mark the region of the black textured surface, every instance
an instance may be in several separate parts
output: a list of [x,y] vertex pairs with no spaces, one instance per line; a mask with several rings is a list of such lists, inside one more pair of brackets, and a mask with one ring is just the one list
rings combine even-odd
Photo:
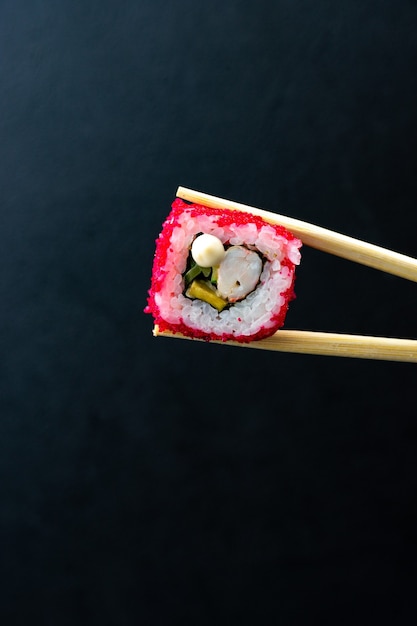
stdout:
[[[176,2],[4,0],[0,4],[0,503],[0,619],[2,624],[82,625],[259,624],[311,625],[414,624],[417,556],[416,365],[270,353],[151,337],[152,319],[143,314],[155,240],[179,184],[310,221],[417,257],[417,3],[411,0],[331,2],[326,0]],[[417,285],[305,248],[286,327],[410,337],[416,337]]]

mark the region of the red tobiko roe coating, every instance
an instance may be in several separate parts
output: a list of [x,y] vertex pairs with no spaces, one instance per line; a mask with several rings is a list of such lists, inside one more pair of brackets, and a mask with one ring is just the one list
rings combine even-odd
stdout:
[[[161,317],[159,308],[155,301],[155,294],[161,290],[166,274],[164,269],[166,263],[172,235],[174,228],[179,225],[179,218],[186,209],[191,218],[209,214],[218,216],[217,223],[219,227],[225,227],[235,224],[239,225],[253,223],[260,229],[266,222],[260,217],[252,214],[237,210],[209,208],[199,204],[190,204],[177,197],[172,205],[171,212],[163,223],[162,230],[157,239],[152,271],[151,287],[148,292],[148,303],[143,312],[152,314],[155,323],[161,332],[166,331],[177,332],[189,337],[208,341],[212,340],[225,341],[232,340],[243,343],[247,343],[267,337],[283,326],[290,301],[296,298],[294,290],[295,273],[290,288],[280,294],[285,300],[278,313],[270,318],[274,326],[266,328],[262,326],[256,334],[249,336],[236,333],[231,337],[229,333],[221,334],[210,333],[197,329],[191,329],[182,320],[175,324],[167,322]],[[283,226],[267,223],[273,227],[278,235],[285,237],[289,241],[297,238]],[[295,264],[285,258],[280,265],[287,266],[292,270]]]

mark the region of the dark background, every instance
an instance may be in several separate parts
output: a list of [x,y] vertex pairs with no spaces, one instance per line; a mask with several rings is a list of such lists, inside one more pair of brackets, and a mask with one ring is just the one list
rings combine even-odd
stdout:
[[[416,1],[245,0],[41,1],[1,0],[0,5],[0,505],[0,622],[5,625],[36,623],[51,626],[93,625],[252,624],[314,625],[414,624],[416,619],[417,537],[417,476],[416,365],[410,364],[274,353],[152,337],[152,318],[144,314],[155,240],[180,185],[296,217],[417,257],[417,5]],[[297,280],[297,297],[288,314],[286,327],[404,337],[416,337],[416,284],[305,248]]]

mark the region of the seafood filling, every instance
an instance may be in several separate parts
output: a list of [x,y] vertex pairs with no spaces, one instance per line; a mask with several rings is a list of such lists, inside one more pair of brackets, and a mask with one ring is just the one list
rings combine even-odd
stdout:
[[245,298],[250,292],[254,290],[259,281],[262,269],[262,261],[258,253],[241,246],[231,246],[226,252],[224,258],[220,264],[218,270],[217,288],[220,296],[232,303]]

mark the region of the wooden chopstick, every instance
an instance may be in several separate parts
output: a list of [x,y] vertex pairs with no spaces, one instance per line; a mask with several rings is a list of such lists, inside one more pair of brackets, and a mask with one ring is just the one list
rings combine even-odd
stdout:
[[[279,330],[273,335],[264,339],[243,343],[232,341],[210,341],[210,343],[225,344],[240,347],[253,348],[273,351],[297,353],[316,355],[345,357],[378,360],[409,362],[417,362],[417,341],[415,340],[368,336],[319,332],[290,330]],[[154,336],[159,336],[190,339],[183,334],[170,331],[160,331],[156,324],[153,331]],[[202,340],[192,339],[197,342]]]
[[262,217],[267,221],[274,224],[281,224],[300,239],[304,244],[322,251],[413,281],[417,283],[417,259],[338,233],[315,225],[236,202],[227,200],[179,186],[177,192],[177,197],[195,203],[199,203],[212,208],[224,208],[248,212]]
[[[337,256],[413,281],[417,283],[417,259],[317,226],[298,220],[179,186],[177,192],[177,197],[213,208],[224,208],[243,211],[258,215],[272,224],[281,224],[293,233],[306,245]],[[243,343],[232,341],[211,341],[215,343],[227,343],[228,345],[276,351],[318,355],[407,362],[417,362],[417,340],[296,330],[279,330],[273,335],[264,339]],[[183,334],[170,331],[161,331],[156,324],[153,331],[153,335],[190,339]]]

